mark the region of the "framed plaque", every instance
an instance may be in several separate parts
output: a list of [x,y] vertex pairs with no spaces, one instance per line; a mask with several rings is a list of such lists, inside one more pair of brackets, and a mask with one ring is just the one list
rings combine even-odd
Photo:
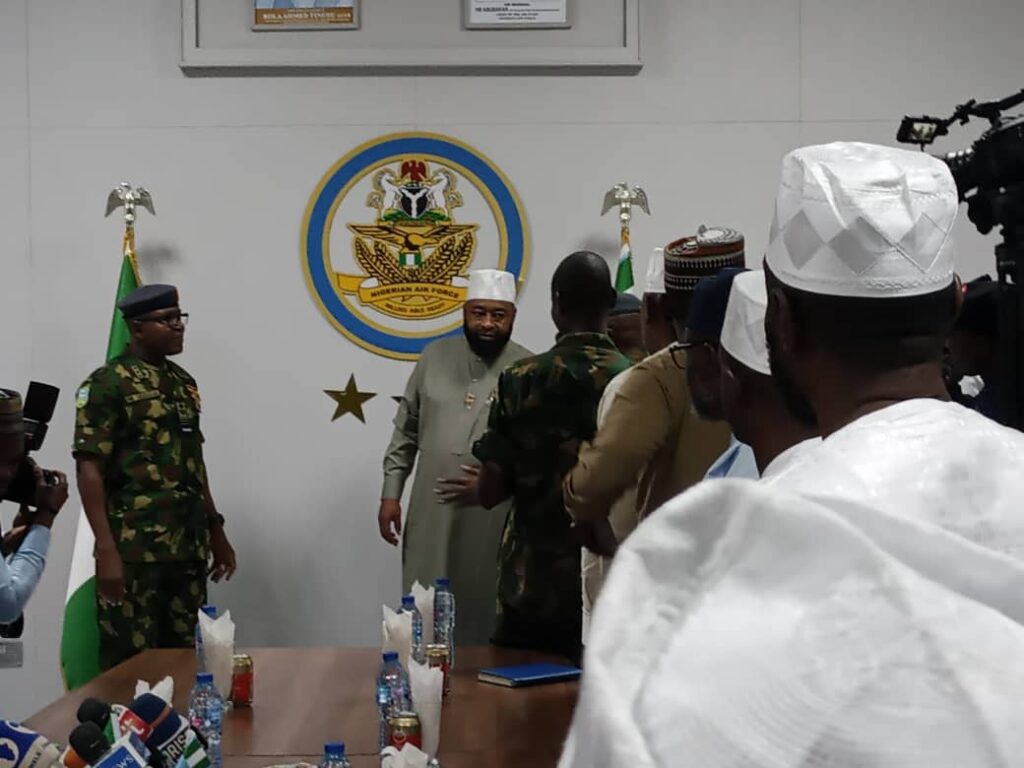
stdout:
[[[300,70],[365,75],[490,74],[566,74],[633,75],[642,68],[640,40],[640,0],[181,0],[181,68],[191,76],[256,76]],[[357,28],[358,34],[330,34],[329,30]]]
[[568,29],[572,26],[569,11],[570,0],[464,0],[464,25],[466,29]]
[[359,0],[253,0],[254,16],[252,27],[253,31],[291,31],[337,29],[357,29],[359,25]]

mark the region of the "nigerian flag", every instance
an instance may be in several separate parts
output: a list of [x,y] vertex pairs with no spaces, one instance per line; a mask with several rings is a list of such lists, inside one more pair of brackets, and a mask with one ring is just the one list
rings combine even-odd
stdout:
[[615,282],[615,290],[619,293],[624,293],[634,286],[634,281],[631,248],[628,227],[623,226],[621,232],[621,243],[620,252]]
[[[83,509],[80,510],[68,583],[60,657],[63,678],[67,690],[73,690],[88,682],[99,674],[99,635],[96,605],[94,549],[95,539]],[[109,361],[123,354],[129,340],[128,327],[116,306],[117,302],[138,287],[140,283],[135,257],[133,231],[125,232],[123,247],[123,257],[105,358]]]

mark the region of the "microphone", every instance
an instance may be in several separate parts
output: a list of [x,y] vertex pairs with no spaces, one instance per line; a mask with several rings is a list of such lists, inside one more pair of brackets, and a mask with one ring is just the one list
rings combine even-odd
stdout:
[[69,743],[80,758],[93,768],[147,768],[150,753],[134,733],[129,732],[112,744],[107,739],[98,725],[92,722],[87,722],[76,726],[69,736]]
[[61,752],[59,747],[40,734],[16,723],[0,720],[0,768],[49,768],[59,764]]
[[209,759],[203,744],[187,720],[183,718],[164,700],[152,693],[144,693],[135,699],[128,709],[147,726],[148,732],[145,744],[155,755],[159,755],[166,768],[174,768],[183,757],[188,768],[209,768]]
[[66,749],[61,759],[61,761],[66,768],[86,768],[88,764],[84,761],[74,748],[69,746]]
[[95,698],[87,698],[81,704],[76,714],[79,723],[94,722],[103,732],[110,744],[125,734],[119,724],[119,718],[123,715],[127,708],[119,704],[111,704]]
[[75,727],[68,736],[69,745],[82,760],[91,765],[99,761],[110,748],[110,742],[96,723],[92,722],[84,722]]
[[108,722],[111,712],[111,706],[107,703],[96,698],[86,698],[79,707],[76,714],[76,718],[79,723],[92,722],[98,725],[102,730]]

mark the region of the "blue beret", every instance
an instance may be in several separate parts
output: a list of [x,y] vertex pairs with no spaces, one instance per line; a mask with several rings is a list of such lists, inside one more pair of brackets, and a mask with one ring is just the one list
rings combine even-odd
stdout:
[[153,284],[140,287],[121,300],[117,305],[126,320],[136,318],[157,310],[173,308],[178,306],[179,301],[177,288],[170,285]]
[[616,304],[609,314],[611,316],[615,316],[638,313],[641,311],[641,302],[637,297],[629,293],[622,292],[617,294]]
[[695,288],[691,301],[686,326],[691,332],[715,338],[720,337],[724,321],[733,279],[739,274],[748,270],[734,267],[720,269],[714,276],[701,278]]

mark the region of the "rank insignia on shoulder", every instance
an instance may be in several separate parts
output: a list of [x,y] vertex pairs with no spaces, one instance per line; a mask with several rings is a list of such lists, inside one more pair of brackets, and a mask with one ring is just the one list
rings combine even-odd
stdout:
[[80,409],[85,407],[88,403],[90,391],[90,387],[87,383],[78,389],[76,397],[76,408]]

